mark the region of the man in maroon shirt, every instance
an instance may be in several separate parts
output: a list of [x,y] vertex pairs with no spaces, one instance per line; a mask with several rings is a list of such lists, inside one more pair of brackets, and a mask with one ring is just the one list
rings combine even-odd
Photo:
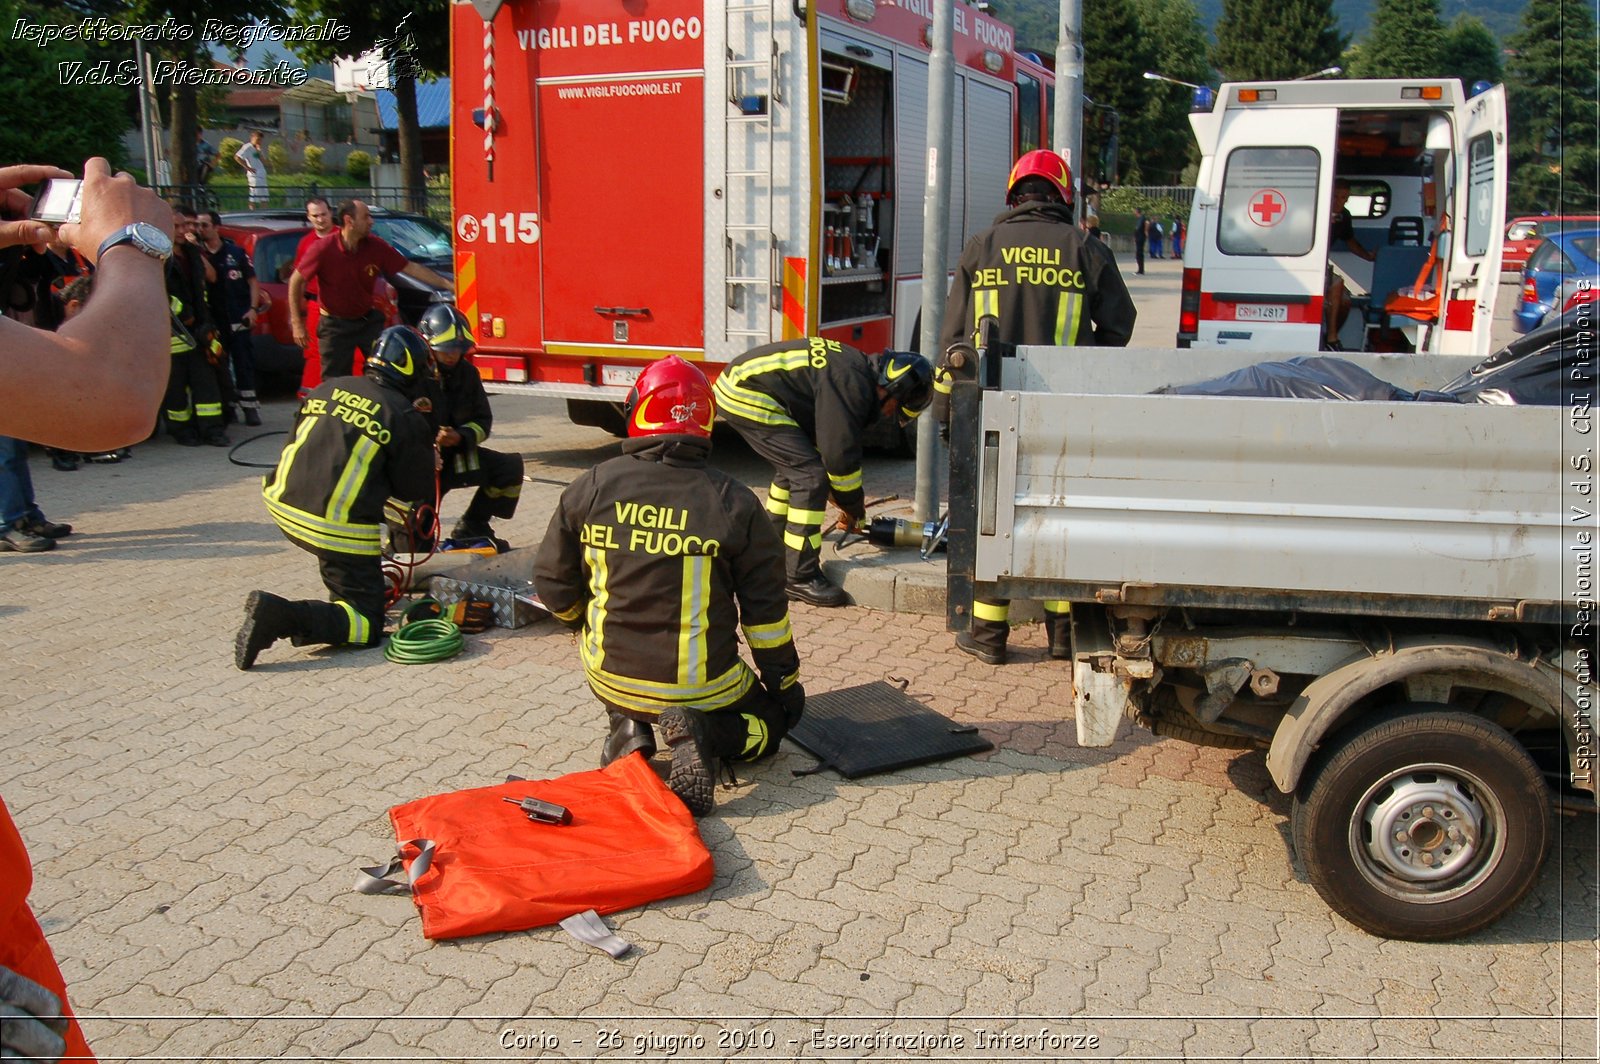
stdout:
[[301,254],[289,281],[289,306],[294,340],[304,348],[310,342],[306,324],[305,288],[310,278],[317,280],[320,317],[317,331],[324,379],[352,374],[355,348],[368,353],[384,326],[382,315],[374,306],[373,286],[380,273],[390,277],[404,273],[439,288],[451,289],[451,282],[421,264],[411,262],[385,241],[371,234],[371,214],[366,204],[358,199],[341,202],[338,211],[340,229],[311,243]]

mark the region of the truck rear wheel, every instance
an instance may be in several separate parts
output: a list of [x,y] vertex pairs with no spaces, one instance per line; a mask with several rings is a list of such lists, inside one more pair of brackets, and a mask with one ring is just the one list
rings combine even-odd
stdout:
[[1392,938],[1439,940],[1467,934],[1495,921],[1522,899],[1534,885],[1549,844],[1551,814],[1546,786],[1535,763],[1510,734],[1492,722],[1441,706],[1412,704],[1365,725],[1330,751],[1302,784],[1294,802],[1293,837],[1314,887],[1332,909],[1369,933]]

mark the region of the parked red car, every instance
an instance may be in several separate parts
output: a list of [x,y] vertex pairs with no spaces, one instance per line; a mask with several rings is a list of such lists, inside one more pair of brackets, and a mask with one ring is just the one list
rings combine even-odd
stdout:
[[1567,227],[1578,224],[1591,228],[1600,222],[1600,216],[1547,216],[1524,216],[1513,219],[1508,225],[1503,245],[1501,268],[1503,272],[1522,272],[1530,256],[1544,238],[1560,232]]
[[[220,227],[220,234],[240,245],[250,257],[260,285],[273,301],[267,314],[257,320],[252,336],[257,369],[261,383],[282,390],[298,388],[305,391],[320,382],[320,362],[314,330],[309,348],[304,352],[293,340],[288,306],[288,278],[293,269],[295,251],[309,228],[302,220],[283,218],[264,218],[244,223],[225,221]],[[375,282],[375,300],[388,326],[401,323],[395,290],[382,275]]]

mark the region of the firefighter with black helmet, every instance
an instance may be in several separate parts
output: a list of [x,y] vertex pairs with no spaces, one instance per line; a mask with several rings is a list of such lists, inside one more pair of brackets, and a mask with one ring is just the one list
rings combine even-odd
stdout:
[[425,382],[432,372],[429,350],[421,336],[407,326],[387,328],[366,360],[364,377],[338,377],[324,382],[306,398],[275,470],[264,479],[263,494],[269,513],[290,541],[316,556],[331,601],[291,601],[261,590],[251,592],[245,604],[245,620],[235,639],[235,663],[239,669],[250,669],[260,652],[285,637],[296,645],[375,646],[382,638],[387,591],[380,562],[380,527],[387,498],[415,501],[433,498],[435,461],[430,423],[413,404],[426,396]]
[[[1055,152],[1041,149],[1022,155],[1008,178],[1007,207],[987,230],[972,237],[963,250],[948,297],[941,348],[946,353],[936,374],[935,390],[945,397],[962,370],[975,370],[975,358],[952,357],[952,351],[978,346],[991,339],[1018,345],[1083,346],[1126,346],[1132,335],[1137,313],[1110,249],[1074,225],[1072,174],[1065,161]],[[973,605],[971,629],[956,636],[957,647],[991,665],[1006,662],[1009,628],[1009,602],[979,595]],[[1051,657],[1070,657],[1070,616],[1066,601],[1044,602]],[[985,319],[994,319],[993,329],[983,333]]]
[[[561,622],[580,631],[581,658],[589,685],[609,713],[610,729],[601,754],[601,766],[635,752],[655,753],[655,725],[673,752],[668,784],[697,817],[711,812],[718,762],[760,760],[775,752],[782,737],[800,718],[805,703],[784,589],[781,545],[754,494],[740,482],[708,465],[714,409],[712,388],[701,371],[675,355],[648,365],[630,391],[625,407],[628,435],[620,455],[590,469],[565,489],[534,562],[534,582],[540,598]],[[753,659],[753,668],[738,654],[740,631]]]
[[516,512],[524,476],[523,456],[496,451],[482,446],[492,430],[492,411],[480,374],[467,358],[476,347],[467,319],[454,305],[441,303],[432,305],[419,320],[418,331],[431,349],[437,370],[437,381],[432,388],[432,417],[437,427],[436,442],[443,462],[440,475],[441,496],[456,488],[475,485],[477,489],[468,507],[451,532],[454,539],[488,539],[503,547],[496,538],[489,518],[509,520]]
[[865,430],[881,417],[913,418],[927,406],[932,394],[932,370],[926,359],[914,353],[887,351],[870,359],[856,348],[820,336],[762,345],[732,360],[716,382],[717,397],[723,416],[774,469],[766,509],[784,544],[787,592],[791,598],[830,608],[848,604],[848,595],[822,573],[820,557],[821,535],[830,496],[849,525],[865,520],[864,493],[861,460]]

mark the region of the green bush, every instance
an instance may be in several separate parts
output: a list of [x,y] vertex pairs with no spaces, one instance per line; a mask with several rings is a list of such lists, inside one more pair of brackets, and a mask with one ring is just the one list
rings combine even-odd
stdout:
[[307,145],[303,153],[303,168],[306,173],[313,174],[321,174],[323,170],[323,160],[326,148],[316,145]]
[[1189,208],[1168,197],[1154,198],[1132,188],[1124,186],[1112,189],[1102,194],[1100,208],[1101,228],[1108,233],[1131,236],[1133,232],[1135,208],[1142,208],[1146,215],[1162,222],[1164,226],[1169,217],[1176,217],[1188,224]]
[[218,146],[219,166],[224,173],[239,174],[243,171],[242,165],[236,160],[235,155],[243,147],[243,141],[233,137],[225,137],[220,142]]
[[281,142],[274,142],[267,147],[265,154],[266,162],[269,172],[279,174],[289,172],[289,157],[287,149]]
[[374,156],[367,152],[358,150],[350,153],[346,161],[345,168],[348,175],[356,180],[365,181],[369,179]]

